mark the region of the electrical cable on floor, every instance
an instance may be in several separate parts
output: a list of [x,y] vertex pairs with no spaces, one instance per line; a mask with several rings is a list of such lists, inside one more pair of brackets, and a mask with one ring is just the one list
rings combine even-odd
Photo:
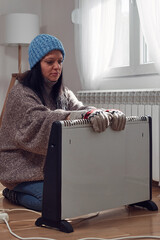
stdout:
[[[78,239],[76,240],[120,240],[135,239],[160,239],[160,236],[128,236],[128,237],[112,238],[111,239],[99,238],[90,237]],[[38,237],[31,237],[25,238],[21,237],[14,233],[12,231],[7,220],[5,218],[3,219],[7,226],[10,233],[15,237],[21,240],[57,240],[55,239],[48,238]]]
[[3,219],[7,226],[9,231],[11,234],[12,235],[17,238],[21,240],[57,240],[55,239],[48,238],[38,237],[30,237],[26,238],[18,236],[18,235],[13,232],[12,231],[7,220],[5,219]]
[[[89,237],[77,239],[78,240],[118,240],[141,239],[160,239],[160,236],[155,236],[143,235],[145,236],[141,235],[143,236],[131,236],[115,238],[103,238]],[[14,233],[11,229],[8,222],[8,218],[7,220],[4,216],[4,218],[2,218],[5,224],[6,224],[9,231],[11,235],[12,235],[18,239],[23,240],[56,240],[56,239],[41,237],[21,237]],[[2,214],[8,211],[8,212],[15,211],[27,211],[39,214],[41,213],[28,209],[17,208],[15,209],[0,209],[0,215],[2,212]]]
[[98,238],[90,237],[78,239],[76,240],[120,240],[135,239],[160,239],[160,236],[147,236],[143,235],[145,236],[130,236],[126,237],[114,238],[109,238],[111,239],[105,238]]

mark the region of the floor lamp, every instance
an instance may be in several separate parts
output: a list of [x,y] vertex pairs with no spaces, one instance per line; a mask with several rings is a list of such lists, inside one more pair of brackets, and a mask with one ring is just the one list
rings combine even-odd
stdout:
[[0,16],[0,32],[1,30],[0,38],[0,44],[7,46],[17,46],[18,48],[18,70],[20,74],[21,72],[21,52],[22,46],[28,46],[32,39],[39,34],[39,21],[38,16],[34,14],[22,13],[12,13],[8,14],[5,14]]
[[[25,13],[12,13],[10,14],[0,15],[0,44],[6,46],[14,46],[18,47],[18,72],[20,75],[21,71],[21,52],[22,46],[28,46],[34,37],[38,35],[39,33],[39,20],[37,15]],[[11,89],[15,83],[17,76],[18,75],[14,73],[12,76],[6,95],[2,110],[0,117],[0,127],[1,125],[2,119],[4,112],[8,95]]]

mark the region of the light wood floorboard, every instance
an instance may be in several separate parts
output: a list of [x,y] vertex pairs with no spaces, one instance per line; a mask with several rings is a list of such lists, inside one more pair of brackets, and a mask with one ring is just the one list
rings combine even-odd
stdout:
[[[10,204],[7,200],[2,197],[0,192],[0,208],[3,209],[16,209],[14,208],[22,209],[22,211],[18,210],[7,212],[9,216],[9,223],[11,228],[13,232],[22,237],[42,237],[51,238],[59,240],[75,240],[87,237],[106,238],[113,238],[129,236],[142,235],[155,235],[160,236],[160,211],[149,211],[145,209],[140,208],[128,207],[123,207],[106,211],[104,212],[100,212],[98,216],[88,219],[82,221],[79,219],[75,219],[72,223],[74,229],[74,233],[66,233],[60,232],[54,229],[48,229],[35,226],[35,220],[39,217],[39,213],[35,213],[27,211],[21,207]],[[4,223],[0,223],[0,239],[5,240],[13,240],[17,239],[9,233],[7,227]],[[157,204],[160,209],[160,188],[154,184],[153,189],[153,195],[152,200]],[[0,185],[0,191],[4,188]]]

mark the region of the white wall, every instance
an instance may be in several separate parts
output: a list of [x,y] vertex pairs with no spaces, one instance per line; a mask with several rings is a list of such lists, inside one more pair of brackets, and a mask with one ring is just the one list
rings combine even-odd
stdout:
[[99,87],[99,90],[106,89],[106,90],[123,89],[146,89],[150,88],[152,89],[156,88],[160,88],[160,75],[150,75],[146,76],[142,75],[143,76],[131,77],[115,78],[111,78],[105,79],[102,82]]

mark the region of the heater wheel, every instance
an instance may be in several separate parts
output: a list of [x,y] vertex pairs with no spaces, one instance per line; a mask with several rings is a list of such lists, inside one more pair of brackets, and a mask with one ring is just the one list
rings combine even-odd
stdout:
[[69,233],[73,232],[73,229],[71,224],[65,220],[62,220],[60,221],[59,230],[63,232]]
[[147,200],[147,201],[140,202],[129,205],[132,206],[136,206],[143,207],[149,210],[150,211],[157,211],[158,209],[157,205],[152,201],[151,200]]

